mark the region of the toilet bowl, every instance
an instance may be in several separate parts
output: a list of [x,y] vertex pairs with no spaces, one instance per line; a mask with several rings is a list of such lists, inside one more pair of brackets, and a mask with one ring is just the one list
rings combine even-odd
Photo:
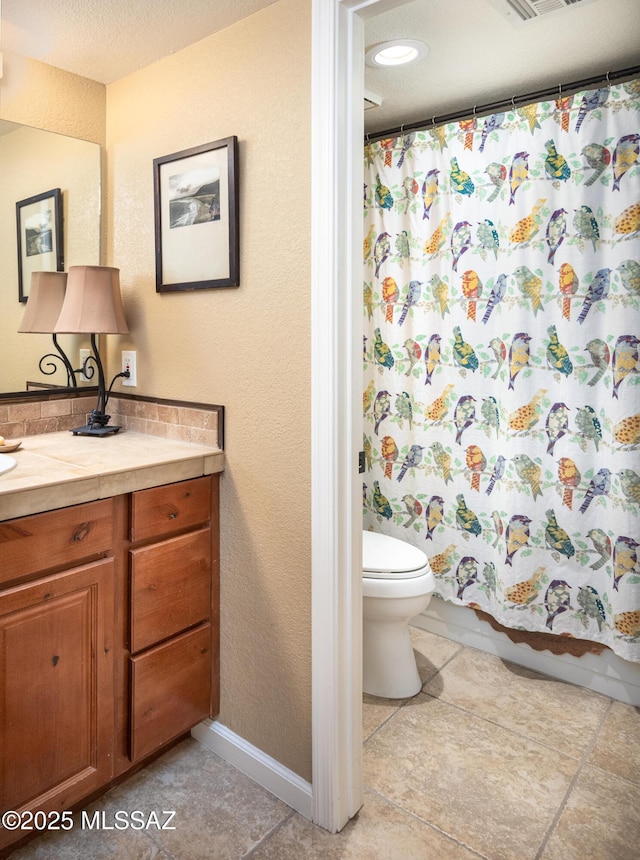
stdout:
[[406,698],[416,695],[422,687],[409,634],[409,621],[427,607],[435,586],[435,578],[429,567],[427,557],[420,549],[399,539],[369,531],[363,531],[363,691],[372,695],[387,698]]

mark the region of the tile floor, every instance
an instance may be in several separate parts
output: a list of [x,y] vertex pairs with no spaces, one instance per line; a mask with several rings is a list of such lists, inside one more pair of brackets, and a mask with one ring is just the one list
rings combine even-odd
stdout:
[[86,813],[103,812],[109,824],[116,810],[154,812],[175,809],[174,830],[83,830],[78,826],[68,833],[48,834],[11,854],[11,860],[220,860],[242,858],[285,860],[466,860],[481,858],[511,858],[521,860],[640,860],[640,710],[551,679],[415,628],[411,635],[424,684],[422,692],[410,700],[386,700],[364,696],[364,760],[365,804],[357,816],[336,836],[317,828],[194,740],[187,740],[91,806]]

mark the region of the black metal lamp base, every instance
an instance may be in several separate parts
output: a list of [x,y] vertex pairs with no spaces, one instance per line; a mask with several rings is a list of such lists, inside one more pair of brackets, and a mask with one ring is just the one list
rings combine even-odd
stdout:
[[115,425],[109,425],[110,416],[99,409],[94,409],[89,417],[89,420],[86,426],[76,428],[71,431],[73,435],[92,436],[105,436],[117,433],[122,427]]
[[97,425],[85,425],[87,426],[75,428],[71,431],[73,435],[88,436],[105,436],[119,432],[121,428],[120,426],[110,425],[103,426]]
[[97,346],[96,335],[92,334],[91,339],[93,355],[88,358],[83,366],[83,371],[86,367],[87,363],[92,357],[98,369],[98,398],[97,405],[92,411],[85,426],[76,428],[70,431],[73,435],[102,437],[118,433],[121,427],[116,425],[109,425],[110,415],[105,412],[111,389],[116,379],[122,377],[129,378],[130,374],[128,370],[115,375],[107,392],[105,387],[104,373]]

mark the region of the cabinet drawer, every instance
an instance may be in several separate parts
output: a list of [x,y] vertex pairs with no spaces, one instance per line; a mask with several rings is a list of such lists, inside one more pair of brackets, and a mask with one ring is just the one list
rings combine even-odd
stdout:
[[132,499],[130,538],[133,543],[155,537],[165,536],[206,522],[210,519],[211,505],[211,479],[209,476],[135,492]]
[[135,653],[199,623],[210,619],[211,605],[211,528],[206,528],[131,551],[131,609],[130,650]]
[[172,739],[187,731],[208,715],[211,689],[211,625],[207,623],[196,629],[183,634],[130,660],[131,699],[130,744],[129,752],[131,761],[138,761]]
[[23,578],[28,575],[63,567],[68,568],[81,561],[106,555],[112,547],[113,499],[107,499],[63,509],[34,515],[0,523],[0,584]]

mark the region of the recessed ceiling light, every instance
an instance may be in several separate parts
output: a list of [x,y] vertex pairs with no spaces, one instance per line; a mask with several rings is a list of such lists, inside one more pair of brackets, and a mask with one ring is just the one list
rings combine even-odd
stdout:
[[401,65],[413,62],[427,55],[429,49],[427,45],[421,41],[408,39],[396,39],[375,45],[366,52],[365,59],[367,64],[371,66],[392,66]]

